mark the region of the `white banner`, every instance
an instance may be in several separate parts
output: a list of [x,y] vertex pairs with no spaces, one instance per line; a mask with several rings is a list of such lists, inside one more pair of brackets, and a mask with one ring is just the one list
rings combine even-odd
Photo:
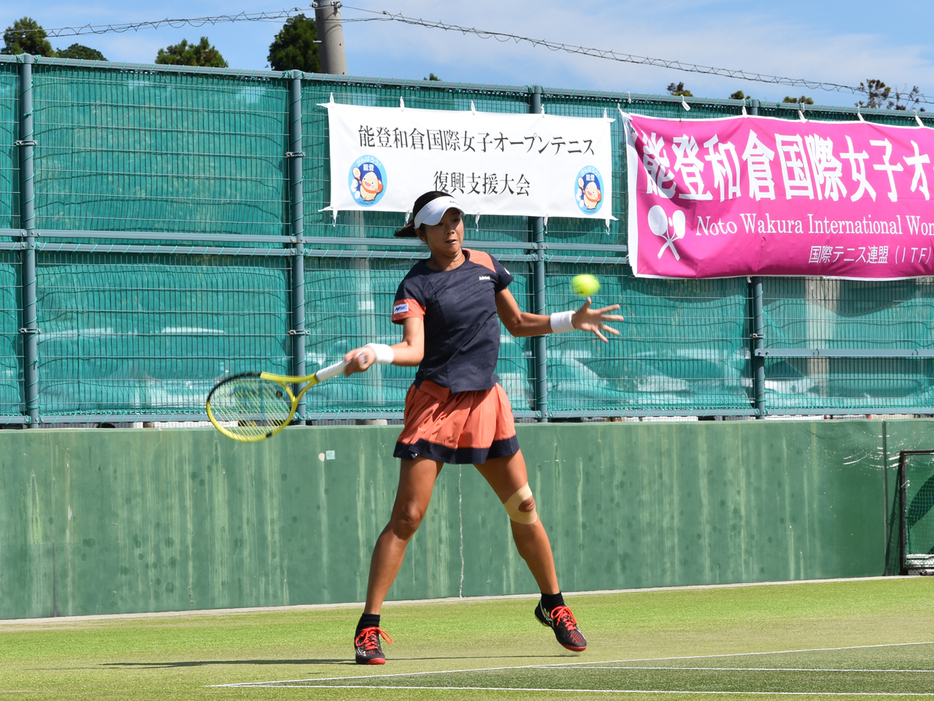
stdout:
[[409,213],[414,199],[425,191],[438,190],[453,194],[468,214],[613,219],[611,133],[609,118],[581,118],[534,114],[516,114],[371,107],[327,103],[330,138],[331,211],[393,211]]

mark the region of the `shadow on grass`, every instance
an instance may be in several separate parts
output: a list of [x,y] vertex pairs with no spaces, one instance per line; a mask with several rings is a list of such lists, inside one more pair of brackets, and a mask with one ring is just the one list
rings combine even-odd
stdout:
[[[206,666],[245,665],[341,665],[358,666],[353,659],[343,658],[339,659],[304,659],[254,660],[197,660],[170,662],[123,662],[103,663],[102,667],[126,669],[157,669],[190,668]],[[572,655],[558,653],[549,655],[516,655],[508,656],[498,655],[476,656],[420,657],[413,657],[405,658],[393,657],[390,662],[434,661],[501,659],[516,659],[527,660],[531,658],[556,658],[577,657]]]
[[347,659],[279,659],[277,660],[201,660],[153,662],[118,662],[101,664],[102,667],[108,667],[126,669],[158,669],[181,668],[212,666],[238,665],[319,665],[344,663]]

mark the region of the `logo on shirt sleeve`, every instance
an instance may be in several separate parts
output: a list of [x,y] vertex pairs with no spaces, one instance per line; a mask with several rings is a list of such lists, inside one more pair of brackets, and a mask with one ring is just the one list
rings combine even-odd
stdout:
[[401,303],[393,306],[393,313],[394,315],[402,313],[405,313],[409,311],[409,307],[408,303]]

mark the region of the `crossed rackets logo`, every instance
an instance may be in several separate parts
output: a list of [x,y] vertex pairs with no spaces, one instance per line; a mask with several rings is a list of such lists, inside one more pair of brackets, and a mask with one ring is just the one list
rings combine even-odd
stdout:
[[647,216],[649,227],[653,234],[666,240],[658,254],[658,259],[662,257],[666,249],[670,248],[676,260],[680,262],[680,257],[674,242],[681,239],[685,236],[686,222],[684,214],[681,210],[676,210],[670,219],[666,214],[663,208],[659,205],[655,205],[649,211]]

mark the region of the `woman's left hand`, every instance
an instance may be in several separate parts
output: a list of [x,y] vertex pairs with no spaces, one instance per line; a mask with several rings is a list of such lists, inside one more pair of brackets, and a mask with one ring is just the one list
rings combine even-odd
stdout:
[[604,323],[608,321],[624,321],[624,316],[608,313],[619,309],[621,305],[617,304],[597,309],[591,309],[591,300],[589,297],[581,308],[572,315],[572,322],[575,329],[592,332],[603,341],[607,343],[607,339],[601,332],[605,331],[618,336],[620,331]]

